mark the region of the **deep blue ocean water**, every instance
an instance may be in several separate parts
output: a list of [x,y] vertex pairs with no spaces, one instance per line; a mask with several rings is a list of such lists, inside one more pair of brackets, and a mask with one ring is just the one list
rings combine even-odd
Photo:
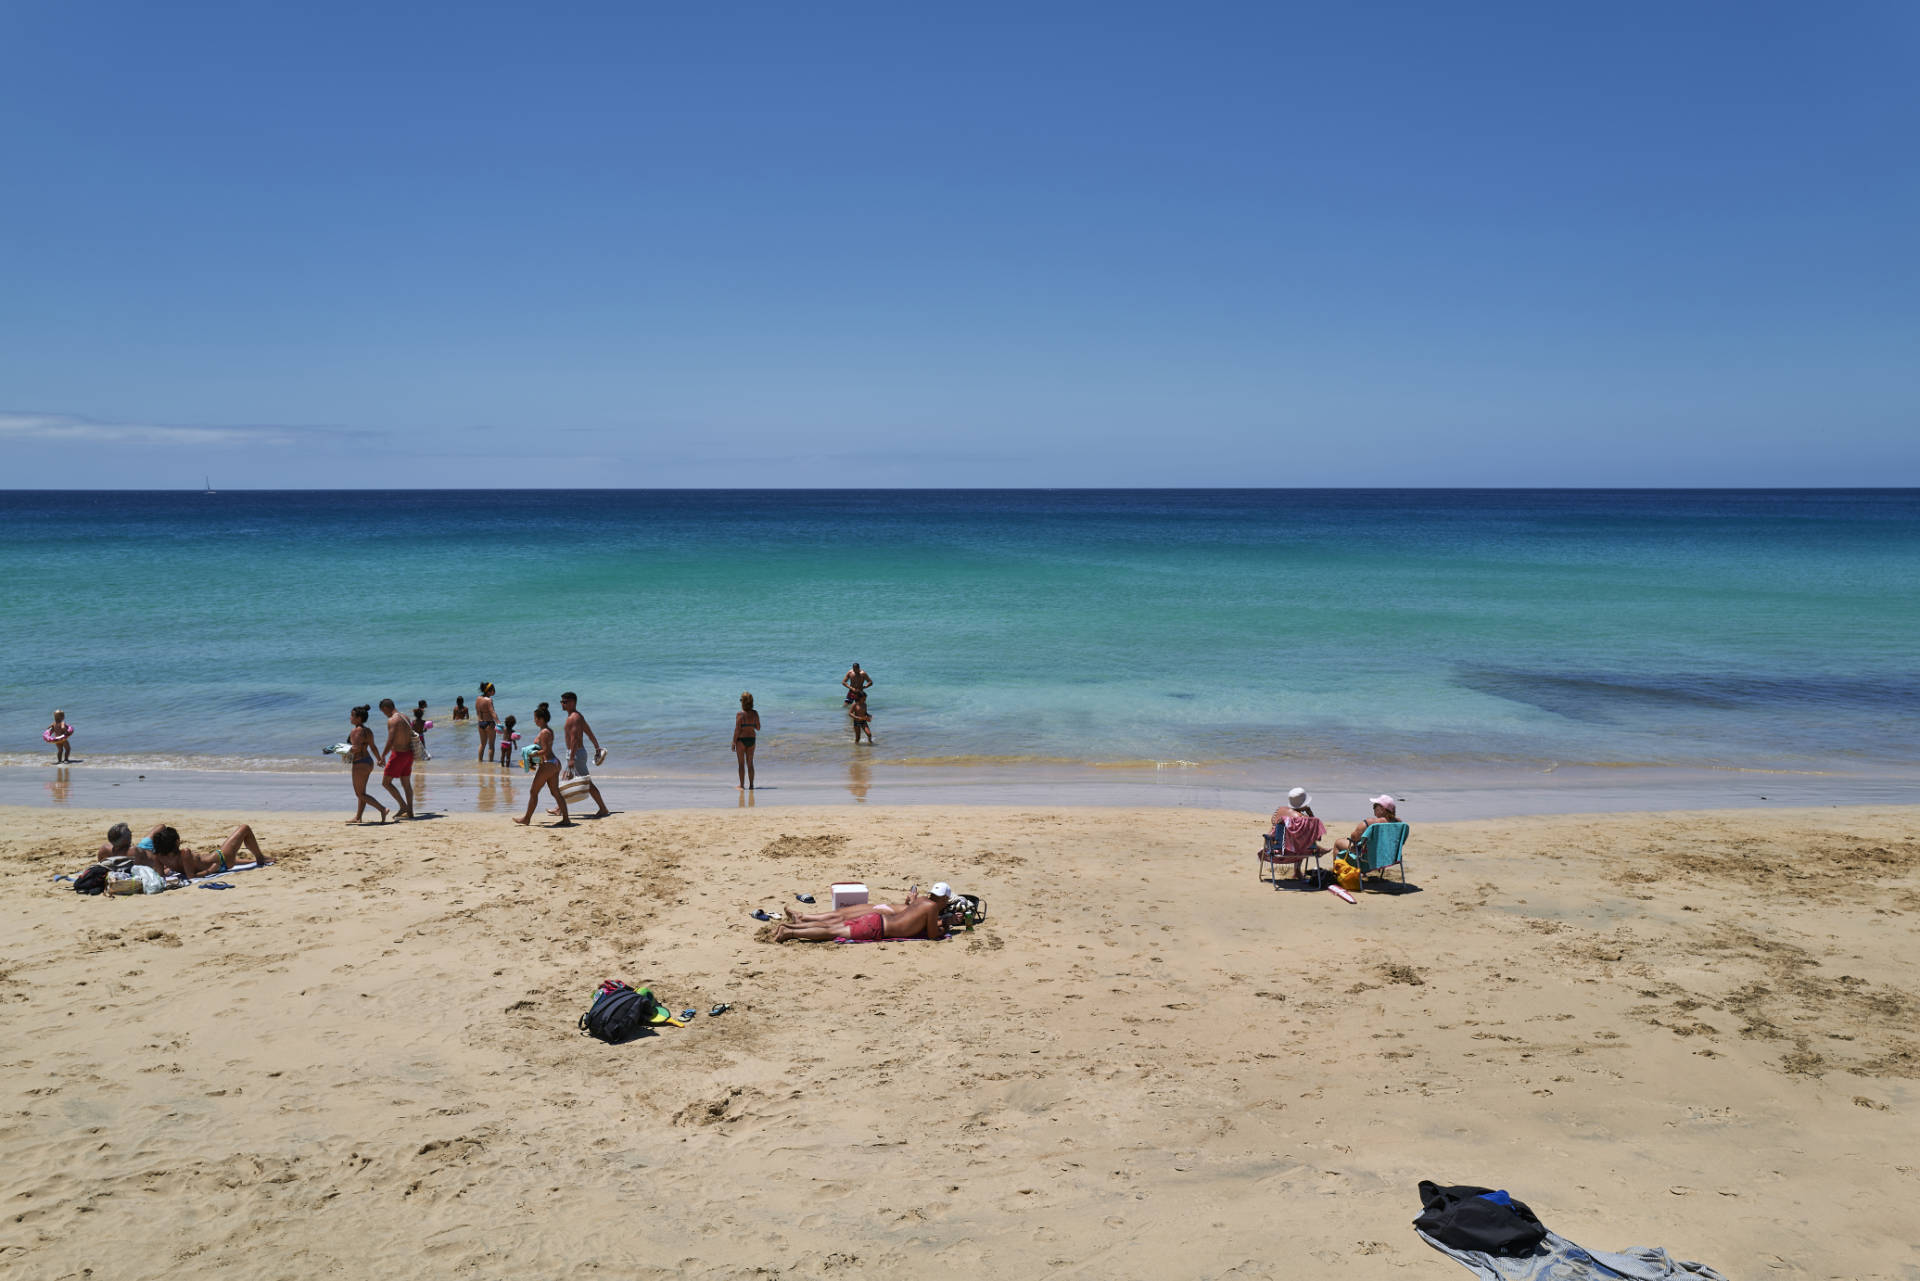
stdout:
[[1687,492],[1187,491],[0,493],[8,537],[0,547],[0,764],[44,762],[39,734],[57,705],[78,725],[77,754],[95,763],[320,769],[354,702],[430,700],[440,755],[468,742],[445,728],[453,698],[495,681],[501,710],[520,715],[572,688],[619,763],[661,773],[731,772],[728,732],[739,691],[752,690],[764,718],[763,768],[828,767],[850,751],[837,681],[853,659],[874,673],[875,767],[982,766],[1036,759],[1069,767],[1182,762],[1284,772],[1303,762],[1408,772],[1638,763],[1660,767],[1901,771],[1920,763],[1920,491]]

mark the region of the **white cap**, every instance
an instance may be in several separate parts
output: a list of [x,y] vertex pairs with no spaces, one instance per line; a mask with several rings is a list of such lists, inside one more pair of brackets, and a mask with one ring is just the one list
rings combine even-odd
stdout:
[[1308,808],[1311,804],[1311,798],[1305,788],[1295,787],[1288,794],[1288,802],[1290,807],[1296,809]]
[[944,881],[933,885],[929,891],[931,896],[951,899],[956,896],[950,885]]
[[1382,807],[1390,812],[1395,812],[1397,808],[1397,803],[1391,795],[1384,794],[1370,798],[1370,804]]

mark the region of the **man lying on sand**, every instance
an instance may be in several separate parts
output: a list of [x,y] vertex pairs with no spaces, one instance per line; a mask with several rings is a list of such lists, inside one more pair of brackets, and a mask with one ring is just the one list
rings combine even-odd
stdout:
[[[796,913],[790,908],[785,911],[785,923],[791,925],[842,924],[873,913],[891,914],[926,900],[931,895],[921,895],[915,886],[900,907],[885,903],[857,904],[841,908],[809,913]],[[953,897],[950,888],[941,882],[934,891],[946,890],[949,900]]]
[[181,846],[178,831],[167,825],[157,826],[150,835],[134,845],[131,850],[134,863],[152,867],[164,875],[175,874],[191,879],[230,870],[235,861],[234,856],[244,847],[256,863],[263,866],[269,864],[250,826],[242,823],[213,853],[202,854]]
[[771,937],[774,942],[796,941],[819,942],[846,939],[862,942],[872,942],[884,939],[921,938],[935,940],[946,937],[947,930],[943,919],[951,900],[951,890],[941,884],[927,897],[911,896],[905,905],[883,911],[875,905],[859,905],[819,915],[829,917],[844,916],[848,919],[799,924],[782,921],[773,926]]
[[124,822],[118,822],[111,826],[108,833],[108,840],[100,846],[96,854],[96,862],[105,862],[108,858],[124,857],[131,858],[133,841],[130,826]]

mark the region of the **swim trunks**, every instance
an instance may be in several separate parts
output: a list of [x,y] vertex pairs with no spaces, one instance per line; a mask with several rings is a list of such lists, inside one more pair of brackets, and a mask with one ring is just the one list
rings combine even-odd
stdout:
[[389,780],[410,777],[412,769],[414,757],[412,752],[396,751],[389,753],[383,772],[383,778]]
[[884,917],[880,912],[876,911],[848,922],[848,936],[852,941],[867,942],[883,941],[884,937]]
[[569,757],[569,768],[573,777],[584,777],[589,775],[590,755],[583,745],[572,750]]
[[494,728],[496,722],[492,720],[483,720],[478,720],[478,728],[484,730]]

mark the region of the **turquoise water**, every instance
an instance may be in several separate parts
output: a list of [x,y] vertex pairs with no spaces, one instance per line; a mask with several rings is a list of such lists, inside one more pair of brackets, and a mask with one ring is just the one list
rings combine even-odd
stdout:
[[501,711],[520,715],[572,688],[620,767],[662,775],[732,774],[727,742],[738,692],[753,690],[764,719],[763,772],[842,769],[850,751],[837,681],[853,659],[874,673],[875,769],[988,768],[1036,760],[1071,771],[1119,766],[1429,773],[1630,764],[1661,768],[1868,772],[1905,778],[1920,761],[1920,492],[745,492],[0,494],[11,536],[0,549],[2,765],[42,767],[40,731],[57,705],[79,726],[75,753],[90,764],[320,770],[354,702],[430,700],[441,757],[472,743],[444,726],[454,697],[494,680]]

